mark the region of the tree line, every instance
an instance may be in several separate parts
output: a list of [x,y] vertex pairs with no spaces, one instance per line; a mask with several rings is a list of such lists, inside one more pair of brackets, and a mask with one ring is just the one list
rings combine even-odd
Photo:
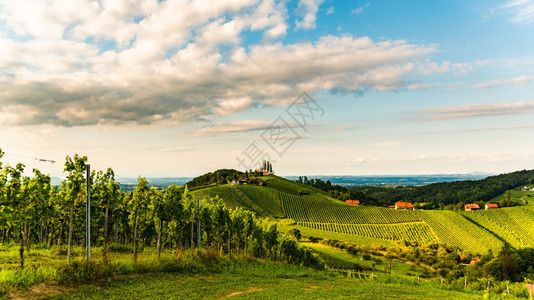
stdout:
[[[24,269],[24,251],[30,251],[31,245],[36,243],[49,248],[56,247],[60,253],[66,252],[67,265],[71,263],[72,247],[86,245],[86,213],[87,183],[90,187],[91,203],[91,245],[102,248],[103,261],[107,259],[110,244],[131,245],[134,262],[141,248],[152,246],[156,248],[158,257],[163,249],[180,251],[185,249],[204,248],[228,255],[246,253],[255,257],[277,259],[309,266],[321,267],[321,262],[311,251],[298,245],[295,234],[282,234],[274,223],[256,217],[254,213],[241,208],[229,209],[220,198],[195,198],[187,187],[172,185],[164,189],[150,187],[146,178],[139,177],[135,190],[127,193],[121,191],[112,168],[102,171],[92,171],[88,183],[85,176],[88,166],[87,157],[77,155],[67,156],[64,171],[68,174],[59,186],[52,186],[50,176],[33,169],[33,176],[24,176],[25,165],[19,163],[14,167],[0,163],[0,226],[2,243],[19,242],[20,266]],[[4,156],[0,148],[0,159]]]
[[[366,204],[384,206],[391,205],[398,201],[407,201],[413,203],[425,203],[429,204],[428,208],[437,208],[443,206],[449,206],[454,207],[462,204],[479,202],[485,203],[508,190],[524,185],[534,183],[534,170],[523,170],[510,173],[493,176],[480,180],[469,180],[452,182],[438,183],[418,187],[410,186],[384,187],[371,186],[363,187],[355,187],[350,189],[350,193]],[[502,203],[506,206],[517,204],[510,201],[506,201]]]
[[347,188],[336,184],[332,184],[330,180],[324,181],[320,179],[308,179],[307,176],[299,176],[296,181],[296,182],[311,186],[329,193],[330,196],[336,199],[341,200],[346,200],[351,199],[351,194]]

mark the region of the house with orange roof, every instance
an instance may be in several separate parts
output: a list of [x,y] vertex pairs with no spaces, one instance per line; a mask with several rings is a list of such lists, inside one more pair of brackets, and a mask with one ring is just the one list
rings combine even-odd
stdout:
[[480,209],[479,205],[474,203],[475,204],[466,204],[465,207],[465,211],[477,210]]
[[352,200],[348,199],[350,200],[345,200],[345,203],[348,205],[358,206],[360,203],[360,201],[358,200]]
[[402,202],[396,202],[395,205],[395,209],[413,209],[413,205],[412,203]]
[[487,210],[488,209],[499,208],[498,204],[490,203],[489,203],[485,205],[485,209]]

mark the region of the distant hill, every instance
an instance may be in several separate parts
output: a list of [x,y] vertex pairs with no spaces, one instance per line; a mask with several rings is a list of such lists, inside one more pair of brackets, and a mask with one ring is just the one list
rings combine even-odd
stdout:
[[351,188],[352,194],[358,194],[361,199],[364,203],[381,206],[385,206],[390,205],[398,201],[406,201],[414,203],[427,203],[436,208],[440,203],[444,205],[455,205],[459,203],[472,203],[478,201],[487,202],[507,191],[523,185],[534,183],[534,170],[523,170],[510,173],[493,176],[480,180],[464,180],[452,182],[438,183],[418,187],[410,186],[382,187],[371,186],[367,187],[357,187]]
[[[307,175],[308,179],[320,179],[324,181],[329,181],[333,184],[336,184],[347,187],[370,186],[421,186],[441,182],[450,182],[464,180],[479,180],[495,174],[483,173],[470,173],[468,174],[433,174],[411,175]],[[296,181],[300,176],[285,176],[283,177],[289,180]]]

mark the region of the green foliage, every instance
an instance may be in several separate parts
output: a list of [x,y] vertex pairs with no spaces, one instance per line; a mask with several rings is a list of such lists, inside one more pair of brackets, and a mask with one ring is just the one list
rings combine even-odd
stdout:
[[244,176],[244,173],[238,171],[233,169],[220,169],[214,172],[210,172],[203,175],[197,177],[186,183],[189,188],[199,187],[214,184],[223,184],[228,182],[226,181],[230,181],[233,179],[237,179],[240,177]]
[[[485,210],[476,211],[476,213],[484,217],[491,222],[497,224],[505,231],[511,234],[524,245],[534,245],[534,226],[524,226],[527,224],[531,224],[534,220],[534,207],[514,207],[512,208],[508,208]],[[512,239],[509,243],[515,246],[517,245]]]
[[454,205],[460,202],[471,203],[480,201],[487,202],[509,190],[534,182],[534,170],[523,170],[510,173],[493,176],[488,177],[482,180],[471,180],[432,184],[419,187],[406,186],[408,187],[362,187],[352,188],[351,192],[362,192],[364,196],[361,200],[365,203],[384,206],[392,204],[398,201],[407,201],[413,203],[430,203],[432,207],[437,208],[439,203],[446,205]]
[[123,244],[114,243],[109,245],[108,250],[109,252],[122,253],[133,253],[133,248],[131,245],[127,245]]
[[481,254],[487,252],[489,249],[496,250],[502,248],[503,242],[484,228],[477,226],[468,220],[462,215],[456,212],[435,210],[436,211],[415,211],[432,229],[442,243],[473,253],[477,253]]

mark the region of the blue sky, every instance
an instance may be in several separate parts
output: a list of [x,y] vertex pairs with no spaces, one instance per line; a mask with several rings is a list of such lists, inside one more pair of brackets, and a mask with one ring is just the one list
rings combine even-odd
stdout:
[[[481,172],[501,173],[534,167],[532,134],[534,106],[534,0],[485,1],[329,1],[323,0],[273,1],[117,1],[33,1],[0,1],[0,147],[5,153],[2,163],[24,162],[28,169],[38,168],[53,175],[61,175],[65,156],[76,154],[87,155],[94,169],[113,167],[118,176],[194,176],[219,168],[243,168],[238,161],[248,160],[249,166],[256,166],[260,157],[271,157],[275,171],[282,175],[345,174],[349,175],[458,173]],[[294,103],[293,107],[317,109],[302,127],[286,110]],[[35,158],[55,160],[55,164],[39,163]],[[313,100],[296,100],[305,91]]]

